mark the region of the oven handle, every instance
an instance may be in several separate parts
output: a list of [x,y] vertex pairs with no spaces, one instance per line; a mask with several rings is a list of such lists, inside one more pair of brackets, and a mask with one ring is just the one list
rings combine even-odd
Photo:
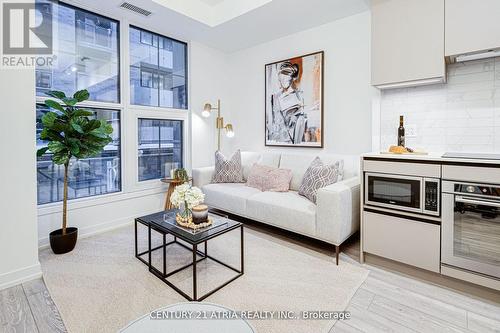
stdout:
[[500,202],[491,201],[481,200],[472,199],[463,197],[464,196],[456,196],[455,198],[455,202],[459,202],[463,203],[480,205],[496,207],[500,208]]

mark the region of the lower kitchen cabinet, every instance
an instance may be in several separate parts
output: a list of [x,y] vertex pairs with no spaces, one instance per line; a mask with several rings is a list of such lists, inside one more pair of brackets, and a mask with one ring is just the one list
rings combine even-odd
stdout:
[[364,252],[369,253],[438,273],[440,272],[440,225],[412,219],[407,217],[403,218],[375,212],[363,211],[363,246]]

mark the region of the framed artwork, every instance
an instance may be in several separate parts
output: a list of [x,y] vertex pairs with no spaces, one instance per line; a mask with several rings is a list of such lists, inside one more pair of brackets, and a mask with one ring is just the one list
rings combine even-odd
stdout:
[[265,146],[313,147],[323,148],[323,95],[324,51],[313,53],[265,65]]

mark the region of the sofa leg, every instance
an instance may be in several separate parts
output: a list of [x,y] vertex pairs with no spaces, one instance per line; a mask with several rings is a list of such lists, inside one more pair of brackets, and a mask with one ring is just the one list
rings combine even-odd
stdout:
[[336,265],[340,264],[339,263],[339,257],[340,247],[339,245],[335,245],[336,262]]

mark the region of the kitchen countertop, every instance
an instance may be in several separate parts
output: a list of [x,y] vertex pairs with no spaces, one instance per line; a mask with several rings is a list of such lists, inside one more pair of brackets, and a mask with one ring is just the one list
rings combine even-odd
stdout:
[[444,153],[442,152],[431,152],[427,155],[393,154],[389,154],[377,152],[372,152],[370,153],[361,154],[362,158],[372,158],[392,160],[400,160],[417,161],[428,161],[432,163],[443,163],[476,164],[497,164],[500,168],[500,160],[485,159],[467,158],[460,158],[442,157]]

